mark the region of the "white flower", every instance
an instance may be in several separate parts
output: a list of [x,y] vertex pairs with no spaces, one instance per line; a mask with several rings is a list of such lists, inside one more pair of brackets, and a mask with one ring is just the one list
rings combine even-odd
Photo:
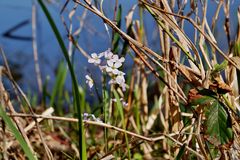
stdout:
[[118,75],[115,79],[117,84],[122,85],[120,84],[125,83],[125,79],[124,76],[120,76]]
[[[127,107],[128,105],[128,103],[123,100],[125,99],[121,98],[120,99],[121,104],[122,102],[123,107]],[[113,102],[117,102],[117,99],[113,98],[115,99],[111,99],[112,101]]]
[[[96,53],[92,53],[90,58],[88,60],[89,63],[92,63],[98,66],[103,73],[107,73],[110,77],[111,78],[109,82],[109,84],[115,84],[122,88],[123,91],[125,91],[127,86],[126,82],[125,84],[125,80],[124,75],[126,74],[118,69],[122,66],[125,59],[124,57],[120,57],[116,54],[113,54],[113,51],[112,53],[110,47],[109,49],[105,51],[98,54]],[[94,83],[93,82],[92,78],[90,76],[86,75],[86,83],[90,86],[88,87],[92,88]],[[100,58],[104,57],[103,58],[103,59]],[[101,61],[102,59],[103,61],[103,62]]]
[[106,72],[105,71],[107,67],[106,65],[102,66],[99,66],[99,67],[102,72]]
[[106,71],[110,73],[112,73],[116,75],[120,72],[119,71],[118,68],[122,66],[122,63],[118,61],[114,62],[114,60],[108,60],[107,63],[108,66],[106,67]]
[[86,75],[85,78],[86,78],[86,82],[90,88],[90,90],[93,86],[93,79],[88,75]]
[[87,60],[89,61],[87,62],[92,63],[96,65],[99,65],[101,62],[101,58],[100,60],[101,56],[100,54],[100,56],[95,53],[92,53],[91,56],[92,57]]
[[118,61],[122,63],[126,60],[125,59],[124,57],[121,57]]
[[126,91],[127,84],[125,83],[121,83],[120,85],[123,91]]
[[112,59],[113,55],[113,52],[112,54],[110,47],[109,49],[102,53],[100,53],[104,55],[105,59],[110,60],[108,59]]

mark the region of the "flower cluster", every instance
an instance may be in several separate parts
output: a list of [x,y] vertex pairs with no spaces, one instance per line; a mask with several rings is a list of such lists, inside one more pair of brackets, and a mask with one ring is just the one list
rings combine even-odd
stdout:
[[[127,101],[126,103],[123,98],[120,98],[120,102],[121,102],[123,107],[127,107],[128,105]],[[117,99],[112,99],[112,102],[117,102]]]
[[96,118],[94,114],[84,113],[83,114],[83,120],[88,120],[92,121],[101,122],[102,124],[102,120],[100,118]]
[[[126,86],[125,79],[124,77],[125,73],[119,70],[125,60],[125,58],[123,57],[119,58],[119,56],[115,54],[112,53],[110,49],[98,54],[96,53],[92,53],[90,59],[89,57],[88,62],[93,64],[97,66],[101,69],[101,71],[106,73],[111,77],[111,81],[110,79],[109,84],[118,84],[122,89],[124,91],[126,90]],[[93,85],[93,81],[92,78],[88,75],[86,75],[86,82],[89,86],[91,89]]]

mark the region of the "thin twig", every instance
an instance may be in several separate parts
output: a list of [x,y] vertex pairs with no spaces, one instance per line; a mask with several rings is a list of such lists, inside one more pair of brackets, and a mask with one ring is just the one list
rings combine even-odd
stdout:
[[[35,114],[26,96],[19,86],[18,85],[13,78],[10,70],[9,67],[6,67],[1,69],[3,73],[11,82],[14,87],[16,88],[19,93],[23,98],[26,103],[31,114],[33,115]],[[41,140],[43,144],[44,148],[46,151],[49,159],[53,159],[53,156],[50,150],[46,144],[42,134],[42,132],[40,128],[39,124],[36,119],[33,120],[36,122],[37,130],[39,134]],[[14,113],[16,113],[12,104],[10,100],[8,98],[7,102],[5,102],[10,109],[11,107],[11,112]],[[26,134],[22,126],[20,129],[19,127],[19,129],[23,135],[23,137],[25,133],[25,140],[27,140],[29,141]],[[5,90],[3,86],[2,84],[2,90]],[[29,146],[30,145],[31,147],[30,142],[27,142]],[[16,121],[15,121],[16,123],[18,122]],[[20,125],[20,123],[17,124]],[[33,152],[33,149],[32,150]]]
[[32,6],[32,39],[33,53],[35,68],[36,75],[37,77],[37,82],[40,95],[41,93],[42,95],[42,89],[43,89],[42,85],[42,81],[40,69],[38,57],[37,41],[36,20],[36,6],[34,3]]
[[[15,113],[16,113],[14,108],[10,100],[9,101],[9,97],[7,91],[6,91],[2,82],[2,79],[3,73],[5,69],[4,67],[0,66],[0,102],[2,106],[7,107],[8,107],[9,111],[14,114]],[[19,131],[22,135],[24,139],[28,145],[32,153],[34,153],[33,147],[32,146],[22,125],[20,121],[19,117],[13,117],[13,119],[15,123],[19,130]]]
[[143,1],[144,0],[141,0],[141,2],[155,9],[157,9],[157,10],[166,14],[172,15],[186,20],[188,21],[201,33],[208,41],[220,54],[222,56],[231,64],[238,69],[240,69],[235,62],[230,59],[217,45],[217,44],[213,42],[209,36],[204,33],[203,29],[200,28],[191,18],[181,15],[165,11],[165,10],[158,8],[160,7],[155,6]]
[[[161,136],[155,137],[148,137],[144,136],[128,131],[111,125],[101,122],[94,121],[88,120],[83,120],[84,124],[94,125],[96,126],[100,126],[106,128],[107,128],[121,132],[132,136],[146,141],[151,142],[153,143],[158,141],[163,140],[166,138],[168,138],[172,140],[178,144],[178,145],[183,146],[183,143],[182,143],[178,141],[171,137],[174,136],[178,135],[183,133],[176,132],[178,133],[162,134]],[[49,116],[39,115],[35,114],[35,115],[19,113],[15,113],[11,114],[8,114],[9,116],[14,117],[31,117],[35,119],[41,118],[46,119],[59,120],[71,122],[78,122],[78,119],[74,118],[63,117],[55,116]],[[199,157],[203,159],[203,156],[192,149],[190,147],[186,146],[186,150],[187,149],[198,156]]]

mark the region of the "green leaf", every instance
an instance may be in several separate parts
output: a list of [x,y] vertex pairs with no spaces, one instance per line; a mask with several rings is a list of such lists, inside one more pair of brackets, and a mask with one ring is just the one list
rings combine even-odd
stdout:
[[[82,110],[79,98],[80,96],[78,82],[75,73],[74,68],[70,60],[70,58],[68,54],[68,51],[64,43],[64,41],[50,13],[44,3],[43,0],[38,0],[38,2],[46,17],[57,40],[59,45],[61,49],[68,66],[70,72],[71,80],[72,78],[73,89],[74,105],[77,110],[79,133],[78,132],[79,138],[79,148],[81,160],[83,160],[87,159],[86,146],[85,139],[85,135],[82,118]],[[76,44],[75,40],[73,40],[73,43]]]
[[[120,100],[120,98],[116,90],[113,90],[114,97],[116,98],[116,105],[118,110],[120,114],[121,119],[123,124],[123,127],[126,131],[126,125],[125,121],[124,116],[123,106]],[[130,160],[131,156],[130,149],[128,138],[126,133],[125,132],[125,137],[128,153],[128,157]]]
[[179,150],[178,154],[175,159],[177,160],[181,160],[183,155],[184,155],[186,146],[186,144],[185,144],[180,148],[180,152]]
[[[113,48],[113,53],[117,53],[119,48],[120,35],[116,32],[115,33],[114,31],[112,44]],[[121,19],[122,11],[122,7],[120,4],[119,6],[116,19],[118,29],[119,28],[121,27]]]
[[228,65],[228,61],[226,60],[225,60],[220,64],[218,64],[214,65],[213,70],[211,73],[211,74],[215,74],[220,72],[224,70],[225,70]]
[[216,146],[223,145],[231,142],[233,138],[233,133],[232,129],[231,120],[228,113],[225,109],[224,104],[220,102],[216,99],[213,99],[209,105],[205,107],[206,119],[204,128],[206,128],[207,139]]
[[22,136],[10,118],[3,109],[3,108],[0,104],[0,115],[3,119],[6,124],[10,129],[13,133],[15,137],[18,141],[24,152],[28,158],[30,160],[37,160],[37,157],[32,152],[29,147],[25,140],[24,140]]
[[[58,108],[62,105],[60,103],[63,98],[62,96],[64,91],[63,92],[64,86],[64,82],[65,84],[68,69],[67,69],[66,65],[62,62],[61,61],[58,67],[57,75],[52,92],[50,102],[50,106],[54,107],[54,108],[56,112],[56,113],[61,115],[62,113],[62,109]],[[54,105],[55,102],[57,102],[58,103]]]
[[206,105],[212,101],[213,99],[214,101],[214,98],[209,96],[202,96],[202,97],[191,100],[190,104],[193,108],[193,106],[202,105]]
[[143,158],[143,156],[139,153],[135,153],[133,157],[134,160],[142,160]]

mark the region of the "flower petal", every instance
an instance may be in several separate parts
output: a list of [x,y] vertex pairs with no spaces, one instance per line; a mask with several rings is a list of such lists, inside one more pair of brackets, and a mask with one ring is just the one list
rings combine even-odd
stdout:
[[114,63],[114,67],[117,68],[121,67],[122,65],[122,63],[118,61]]
[[91,56],[91,57],[95,59],[96,58],[98,58],[98,55],[96,53],[92,53]]

